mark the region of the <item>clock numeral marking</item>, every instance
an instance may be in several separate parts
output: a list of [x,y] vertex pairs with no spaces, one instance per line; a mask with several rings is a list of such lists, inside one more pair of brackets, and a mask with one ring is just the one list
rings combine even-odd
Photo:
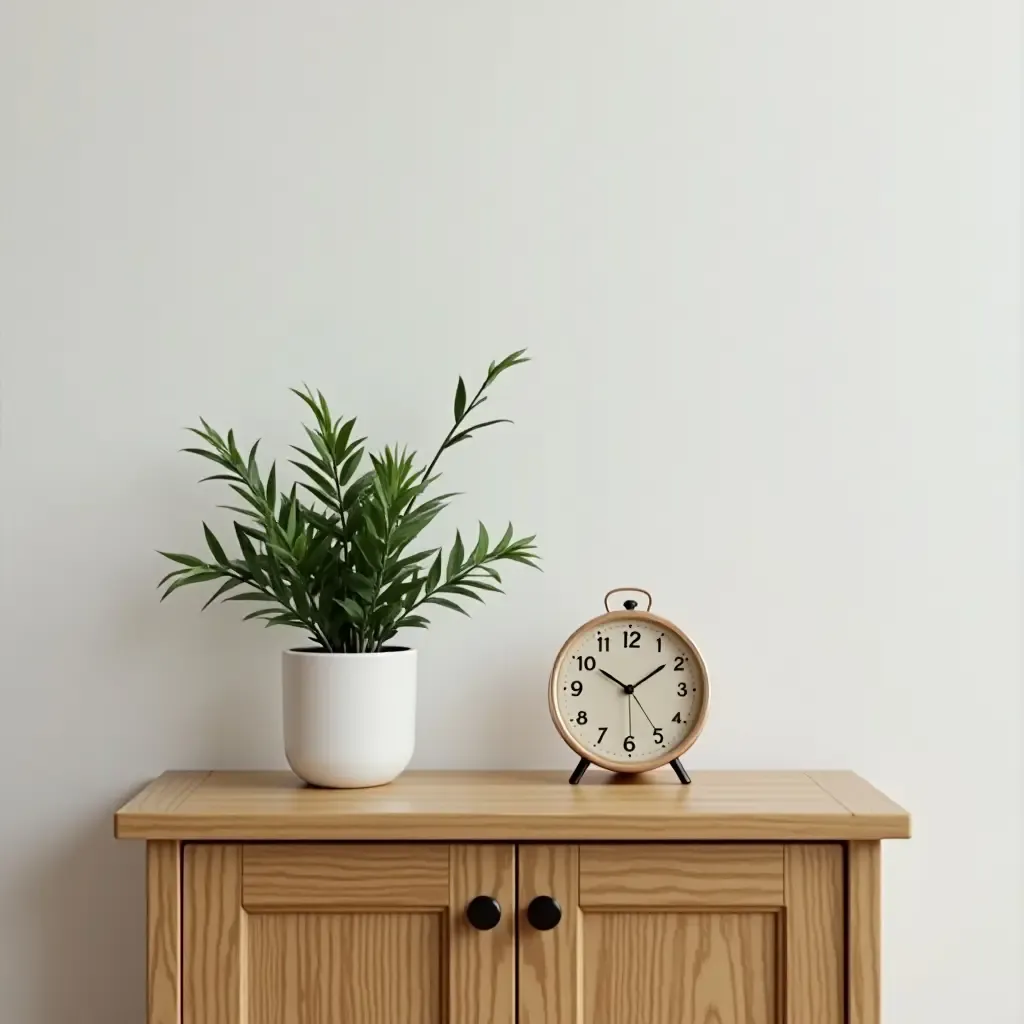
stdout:
[[576,680],[571,683],[570,687],[572,695],[577,697],[582,694],[583,686],[582,681]]
[[599,734],[596,743],[600,744],[605,735],[607,731],[607,727],[599,727]]
[[588,719],[586,710],[581,710],[577,713],[576,724],[583,725],[587,724]]
[[662,638],[658,636],[657,641],[657,651],[660,653],[662,650]]
[[675,665],[674,667],[675,671],[685,671],[685,662],[689,659],[684,656],[677,656],[675,660]]
[[623,647],[636,649],[639,648],[641,634],[635,630],[630,631],[623,631]]
[[599,652],[609,652],[610,648],[610,637],[597,636],[597,641]]
[[678,724],[681,724],[681,713],[677,712],[673,717],[671,721]]
[[579,670],[592,671],[596,668],[596,659],[592,656],[575,656]]
[[688,694],[687,683],[684,681],[679,681],[677,691],[678,696],[687,696]]
[[634,752],[636,744],[633,736],[630,735],[625,737],[623,744],[623,749],[628,753]]
[[654,729],[654,741],[660,744],[664,742],[664,737],[661,729],[656,727]]

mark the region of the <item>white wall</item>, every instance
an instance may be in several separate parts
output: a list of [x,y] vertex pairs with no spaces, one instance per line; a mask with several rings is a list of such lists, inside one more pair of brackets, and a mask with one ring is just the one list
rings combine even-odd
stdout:
[[281,765],[277,653],[290,637],[241,625],[230,607],[198,615],[198,593],[157,605],[153,583],[165,569],[153,549],[196,547],[216,495],[200,487],[180,429],[201,414],[283,452],[301,409],[285,388],[308,379],[376,437],[429,448],[446,428],[456,374],[479,374],[490,358],[528,344],[536,361],[506,379],[495,401],[518,425],[454,450],[446,482],[468,493],[448,526],[513,520],[539,534],[547,573],[509,572],[509,597],[416,638],[422,650],[418,766],[571,766],[546,717],[545,677],[558,644],[614,584],[641,582],[702,647],[713,675],[713,712],[691,766],[853,767],[914,810],[915,840],[886,847],[885,968],[887,1021],[1020,1023],[1020,788],[1019,17],[1013,0],[914,0],[745,3],[491,2],[9,0],[0,6],[0,336],[3,630],[0,747],[0,1019],[6,1024],[125,1024],[140,1020],[143,1000],[142,847],[112,841],[111,811],[137,786],[166,767]]

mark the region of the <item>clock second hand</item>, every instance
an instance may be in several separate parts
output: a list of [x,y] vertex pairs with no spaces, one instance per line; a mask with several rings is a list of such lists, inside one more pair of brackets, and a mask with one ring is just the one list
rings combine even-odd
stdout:
[[656,728],[653,722],[634,694],[632,696],[636,702],[639,708],[651,726],[656,732]]

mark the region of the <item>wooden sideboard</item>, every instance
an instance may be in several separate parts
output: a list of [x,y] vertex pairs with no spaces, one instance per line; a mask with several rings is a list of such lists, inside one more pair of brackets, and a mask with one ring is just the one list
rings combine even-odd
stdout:
[[410,772],[385,788],[351,791],[310,789],[287,772],[167,772],[116,812],[116,836],[147,840],[147,1024],[880,1024],[880,840],[910,837],[907,813],[852,772],[695,772],[691,787],[680,786],[669,772],[631,778],[593,772],[576,788],[553,772]]

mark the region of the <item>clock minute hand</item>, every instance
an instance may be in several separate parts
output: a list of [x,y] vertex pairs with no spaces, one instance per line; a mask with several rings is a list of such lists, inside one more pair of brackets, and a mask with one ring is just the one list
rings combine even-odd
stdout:
[[629,692],[627,685],[623,683],[615,677],[603,669],[599,668],[598,671],[605,676],[614,682],[625,691]]
[[664,669],[667,665],[662,664],[649,673],[636,683],[632,685],[634,689],[640,686],[644,682]]

